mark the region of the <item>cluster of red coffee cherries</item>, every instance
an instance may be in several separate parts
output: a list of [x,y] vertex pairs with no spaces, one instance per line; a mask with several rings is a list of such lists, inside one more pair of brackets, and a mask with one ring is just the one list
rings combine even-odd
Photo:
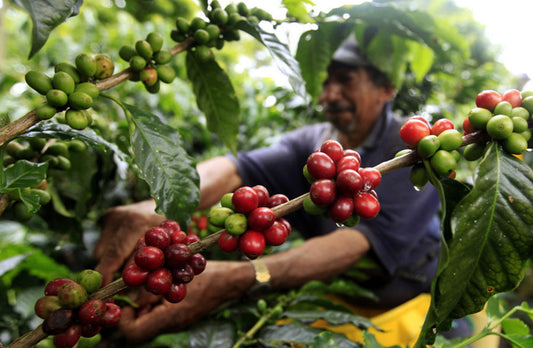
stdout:
[[112,300],[88,299],[88,295],[99,289],[102,283],[102,275],[95,270],[84,270],[77,281],[67,278],[56,278],[47,283],[44,290],[44,296],[40,297],[35,304],[34,309],[37,316],[44,319],[42,328],[45,333],[53,336],[53,345],[58,348],[70,348],[75,346],[82,337],[94,337],[100,332],[102,327],[111,327],[117,325],[120,320],[122,313],[120,306],[116,305]]
[[223,196],[220,206],[213,207],[208,214],[209,229],[214,231],[224,229],[219,237],[218,242],[220,249],[226,252],[232,252],[239,250],[250,259],[255,259],[264,253],[266,246],[277,246],[284,243],[291,230],[291,224],[285,219],[276,217],[271,208],[289,201],[288,197],[282,194],[270,195],[266,187],[261,185],[251,186],[242,186],[232,193],[228,193]]
[[374,190],[379,184],[381,180],[381,173],[373,167],[361,168],[361,156],[356,150],[344,149],[338,141],[331,139],[324,141],[320,148],[309,156],[303,170],[304,175],[311,184],[309,195],[304,199],[303,206],[305,211],[310,214],[325,214],[334,221],[349,226],[354,226],[358,224],[361,218],[370,219],[374,218],[380,211],[380,206],[377,195]]
[[197,275],[204,271],[206,264],[206,259],[199,253],[192,253],[189,245],[199,240],[198,234],[189,234],[181,230],[180,224],[173,220],[165,220],[159,226],[153,227],[146,231],[144,236],[139,239],[134,256],[134,262],[128,265],[123,269],[122,278],[126,285],[133,287],[143,286],[153,294],[162,295],[168,302],[177,303],[184,299],[186,295],[186,285]]

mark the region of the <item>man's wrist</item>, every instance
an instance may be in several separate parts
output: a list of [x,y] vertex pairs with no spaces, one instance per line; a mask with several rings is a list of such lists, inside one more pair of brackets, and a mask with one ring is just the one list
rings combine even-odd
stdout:
[[255,281],[253,285],[252,285],[247,292],[248,295],[254,295],[261,292],[269,291],[271,288],[271,282],[270,284],[271,277],[270,273],[266,265],[262,259],[255,259],[250,261],[254,269],[255,275]]

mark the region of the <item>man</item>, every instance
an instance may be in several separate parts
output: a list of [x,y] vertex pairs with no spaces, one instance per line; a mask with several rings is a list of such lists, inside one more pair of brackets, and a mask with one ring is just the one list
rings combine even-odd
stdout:
[[[253,264],[247,261],[208,261],[206,270],[187,285],[188,289],[186,299],[175,305],[165,301],[154,306],[147,314],[137,317],[132,308],[125,308],[120,328],[129,340],[143,340],[165,331],[182,329],[226,301],[244,296],[256,282],[256,272],[270,273],[270,286],[274,289],[298,287],[311,280],[327,280],[348,270],[364,257],[372,259],[380,266],[363,285],[376,293],[380,301],[371,305],[383,308],[392,308],[428,290],[436,268],[440,237],[438,217],[439,200],[435,189],[429,185],[418,193],[409,180],[409,169],[403,168],[385,174],[376,190],[382,210],[375,219],[361,221],[355,228],[339,227],[332,221],[320,216],[306,214],[302,209],[285,217],[307,239],[302,245],[284,252],[262,257]],[[309,155],[328,139],[336,139],[346,148],[356,149],[362,157],[361,167],[370,167],[391,159],[397,151],[406,147],[399,137],[399,130],[402,123],[391,111],[390,103],[395,91],[386,76],[374,67],[361,55],[355,42],[348,39],[337,51],[332,59],[319,101],[329,122],[310,125],[286,134],[278,144],[244,153],[235,158],[231,156],[217,157],[198,164],[201,195],[200,209],[207,208],[218,202],[222,195],[244,185],[262,184],[272,193],[283,193],[291,199],[309,191],[309,185],[303,176],[302,169]],[[147,229],[160,223],[164,218],[153,213],[155,204],[150,201],[113,209],[106,217],[101,239],[96,247],[95,256],[100,262],[96,269],[103,273],[106,279],[119,269],[130,254],[136,241]]]

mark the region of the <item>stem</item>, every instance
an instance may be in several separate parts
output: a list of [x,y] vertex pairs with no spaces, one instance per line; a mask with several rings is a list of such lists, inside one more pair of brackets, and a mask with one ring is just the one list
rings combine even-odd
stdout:
[[[0,146],[1,146],[8,141],[23,133],[32,126],[40,122],[40,118],[36,116],[35,109],[18,119],[1,128],[0,131]],[[128,80],[132,75],[131,69],[128,68],[120,72],[105,79],[95,82],[95,84],[102,92]],[[194,38],[188,38],[188,39],[176,45],[169,50],[173,56],[186,50],[194,43]]]

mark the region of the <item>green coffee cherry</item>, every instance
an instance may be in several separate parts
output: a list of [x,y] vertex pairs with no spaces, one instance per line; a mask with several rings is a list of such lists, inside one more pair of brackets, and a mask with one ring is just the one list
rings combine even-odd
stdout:
[[25,76],[25,81],[29,86],[40,94],[45,95],[49,90],[53,88],[52,79],[43,73],[36,71],[30,70],[32,71],[27,72]]
[[427,183],[429,179],[425,168],[423,164],[416,164],[411,168],[410,175],[410,180],[415,187],[420,189],[424,187]]
[[36,151],[40,152],[46,144],[46,140],[45,138],[37,137],[32,137],[28,139],[28,142],[31,148]]
[[204,29],[207,25],[207,24],[203,19],[199,17],[196,17],[192,19],[190,23],[188,32],[190,33],[194,33],[195,32],[199,29]]
[[153,54],[153,50],[152,47],[148,41],[144,40],[138,40],[135,44],[135,48],[137,52],[137,54],[146,60],[150,60]]
[[197,46],[196,49],[195,54],[196,52],[196,57],[201,61],[205,62],[213,59],[214,57],[213,53],[208,47],[204,46]]
[[66,105],[68,102],[68,95],[63,91],[59,89],[52,89],[47,92],[46,97],[48,105],[52,106],[56,108],[62,107]]
[[13,204],[13,214],[15,218],[19,221],[24,221],[22,222],[29,220],[33,215],[33,214],[30,210],[25,204],[25,203],[21,201],[18,201]]
[[307,165],[306,163],[303,167],[302,171],[304,176],[309,184],[312,184],[315,180],[309,172],[308,169]]
[[136,55],[137,55],[137,52],[133,46],[129,45],[124,45],[120,47],[119,52],[119,56],[124,60],[128,62],[130,61],[130,59]]
[[215,8],[211,13],[212,22],[217,25],[224,26],[228,21],[228,13],[224,10],[220,8]]
[[43,120],[47,120],[53,117],[57,112],[56,108],[48,104],[43,104],[38,107],[35,110],[36,115],[39,119]]
[[210,39],[210,40],[214,40],[218,38],[219,37],[221,32],[219,27],[217,25],[209,24],[206,28],[205,30],[208,32]]
[[66,72],[64,72],[60,71],[60,72],[55,73],[53,77],[52,78],[52,84],[55,89],[58,89],[63,91],[67,94],[69,94],[73,92],[75,88],[76,83],[75,82],[71,75]]
[[247,17],[247,20],[249,23],[257,25],[259,22],[260,21],[259,18],[253,15],[251,15]]
[[157,79],[155,83],[149,86],[145,85],[146,90],[150,93],[153,94],[155,94],[159,92],[160,88],[160,84],[161,84],[159,79]]
[[89,124],[89,121],[84,110],[80,110],[68,109],[65,113],[66,122],[71,128],[79,130],[85,129]]
[[176,76],[176,74],[173,68],[167,65],[160,65],[155,67],[157,74],[157,76],[161,82],[168,83],[168,84],[172,82]]
[[238,30],[226,30],[223,34],[223,36],[224,40],[229,41],[239,41],[240,39],[240,34]]
[[432,167],[439,176],[446,177],[448,176],[456,169],[457,163],[454,156],[450,152],[443,150],[438,150],[431,158],[430,162]]
[[273,19],[272,15],[268,12],[260,8],[255,7],[251,9],[251,14],[256,17],[260,20],[272,21]]
[[96,63],[95,58],[87,54],[83,53],[78,55],[75,59],[75,63],[76,67],[80,74],[80,78],[84,79],[91,78],[93,77],[96,71]]
[[[525,138],[528,143],[531,138],[531,130],[527,129],[529,130],[524,131],[520,133],[524,138],[524,140]],[[529,145],[528,146],[529,148]]]
[[227,232],[234,235],[240,235],[244,233],[246,231],[247,227],[247,219],[245,215],[241,213],[233,213],[225,219],[225,223],[224,225]]
[[69,151],[76,152],[81,152],[86,150],[87,148],[87,147],[86,143],[78,139],[73,139],[68,143],[68,147]]
[[230,15],[234,13],[237,13],[237,9],[235,5],[231,3],[227,5],[224,9],[228,15]]
[[172,40],[179,43],[183,42],[187,38],[187,34],[182,33],[177,30],[171,30],[170,36]]
[[49,162],[49,166],[52,167],[57,167],[59,161],[57,157],[57,156],[52,155],[48,154],[44,154],[46,155],[41,156],[40,161],[44,163],[45,162]]
[[346,220],[342,222],[343,225],[349,227],[353,227],[359,224],[360,220],[360,216],[354,213]]
[[99,96],[100,92],[99,88],[93,83],[89,82],[85,82],[78,84],[75,89],[74,92],[82,92],[88,94],[93,100]]
[[231,13],[230,15],[229,13],[227,25],[229,26],[233,26],[240,22],[245,20],[245,17],[242,16],[238,13]]
[[494,115],[487,123],[486,130],[490,137],[497,140],[502,140],[506,139],[510,136],[513,131],[513,122],[509,116],[503,115]]
[[533,113],[533,95],[528,95],[528,96],[522,99],[521,107],[523,107],[528,111],[530,115]]
[[199,45],[203,45],[207,43],[210,39],[210,36],[206,29],[199,29],[194,32],[194,37],[197,42]]
[[225,222],[226,218],[233,214],[235,212],[231,209],[226,207],[219,206],[221,207],[214,207],[210,209],[208,217],[208,222],[218,227],[223,227]]
[[161,50],[155,54],[154,57],[155,63],[161,65],[166,64],[170,62],[172,58],[172,55],[170,51],[166,50]]
[[146,59],[145,59],[139,55],[135,55],[130,59],[129,63],[132,70],[138,72],[142,70],[146,67],[147,63]]
[[104,79],[109,77],[113,75],[114,69],[114,64],[113,60],[109,57],[105,55],[97,55],[95,58],[96,66],[96,70],[94,76],[97,80]]
[[304,198],[303,205],[304,211],[311,215],[319,215],[324,213],[327,212],[327,207],[319,206],[314,203],[311,199],[309,195]]
[[51,196],[49,192],[48,191],[34,188],[31,188],[30,191],[31,194],[38,195],[39,197],[39,204],[44,205],[48,204],[50,202],[51,198]]
[[65,72],[69,74],[72,78],[76,84],[80,82],[80,78],[79,73],[76,67],[73,65],[67,62],[62,62],[55,65],[54,70],[55,73],[62,72],[60,71]]
[[484,130],[488,121],[492,116],[492,112],[490,110],[483,108],[477,107],[473,109],[472,109],[468,116],[470,122],[475,128],[480,130]]
[[82,92],[76,91],[69,95],[69,103],[72,109],[81,110],[87,109],[91,107],[93,103],[93,100],[89,94]]
[[513,132],[520,133],[527,130],[528,128],[528,121],[525,119],[524,118],[515,116],[516,117],[512,117],[513,125]]
[[69,159],[64,156],[57,156],[57,163],[55,167],[61,170],[69,170],[71,167],[71,163]]
[[258,310],[260,313],[264,313],[265,312],[267,308],[267,304],[265,300],[261,298],[257,302],[257,306]]
[[89,294],[94,292],[98,290],[101,286],[103,281],[102,274],[97,271],[89,269],[87,269],[80,272],[79,279],[78,283],[84,287]]
[[442,150],[451,151],[458,149],[462,144],[463,139],[462,138],[462,134],[458,131],[454,129],[447,129],[438,135],[438,139],[440,143],[440,147]]
[[211,10],[217,9],[221,8],[221,7],[220,3],[216,0],[212,0],[210,4]]
[[182,17],[178,17],[176,20],[176,26],[179,32],[182,33],[188,33],[189,29],[189,21],[186,19]]
[[523,107],[519,106],[512,109],[511,116],[512,117],[518,117],[528,120],[530,115],[529,114],[528,110]]
[[494,112],[495,115],[502,114],[502,115],[511,116],[512,112],[512,105],[507,101],[501,101],[501,102],[497,104],[493,112]]
[[234,207],[232,201],[233,193],[227,193],[223,195],[220,202],[222,207],[226,207],[231,209],[234,210]]
[[68,152],[69,153],[67,144],[61,141],[56,141],[48,146],[46,150],[45,149],[45,154],[48,154],[56,156],[60,155],[63,156],[68,156]]
[[154,53],[155,52],[159,52],[161,49],[163,45],[164,40],[161,34],[157,32],[152,32],[147,35],[146,40],[151,46]]
[[250,15],[250,11],[247,6],[244,2],[239,2],[237,5],[237,9],[239,14],[245,17],[247,17]]
[[528,145],[527,141],[521,134],[513,132],[509,137],[504,140],[502,145],[503,145],[504,150],[512,154],[519,155],[523,153],[527,149]]
[[424,137],[418,142],[417,147],[417,152],[420,157],[424,159],[426,159],[430,157],[438,150],[440,146],[440,142],[437,136],[433,135],[429,135]]
[[23,148],[23,145],[16,141],[10,141],[6,146],[6,153],[11,156],[16,158],[16,154],[19,150]]
[[80,306],[87,301],[88,295],[86,290],[83,286],[76,282],[69,282],[64,284],[59,288],[57,296],[62,307],[67,308],[76,308]]

